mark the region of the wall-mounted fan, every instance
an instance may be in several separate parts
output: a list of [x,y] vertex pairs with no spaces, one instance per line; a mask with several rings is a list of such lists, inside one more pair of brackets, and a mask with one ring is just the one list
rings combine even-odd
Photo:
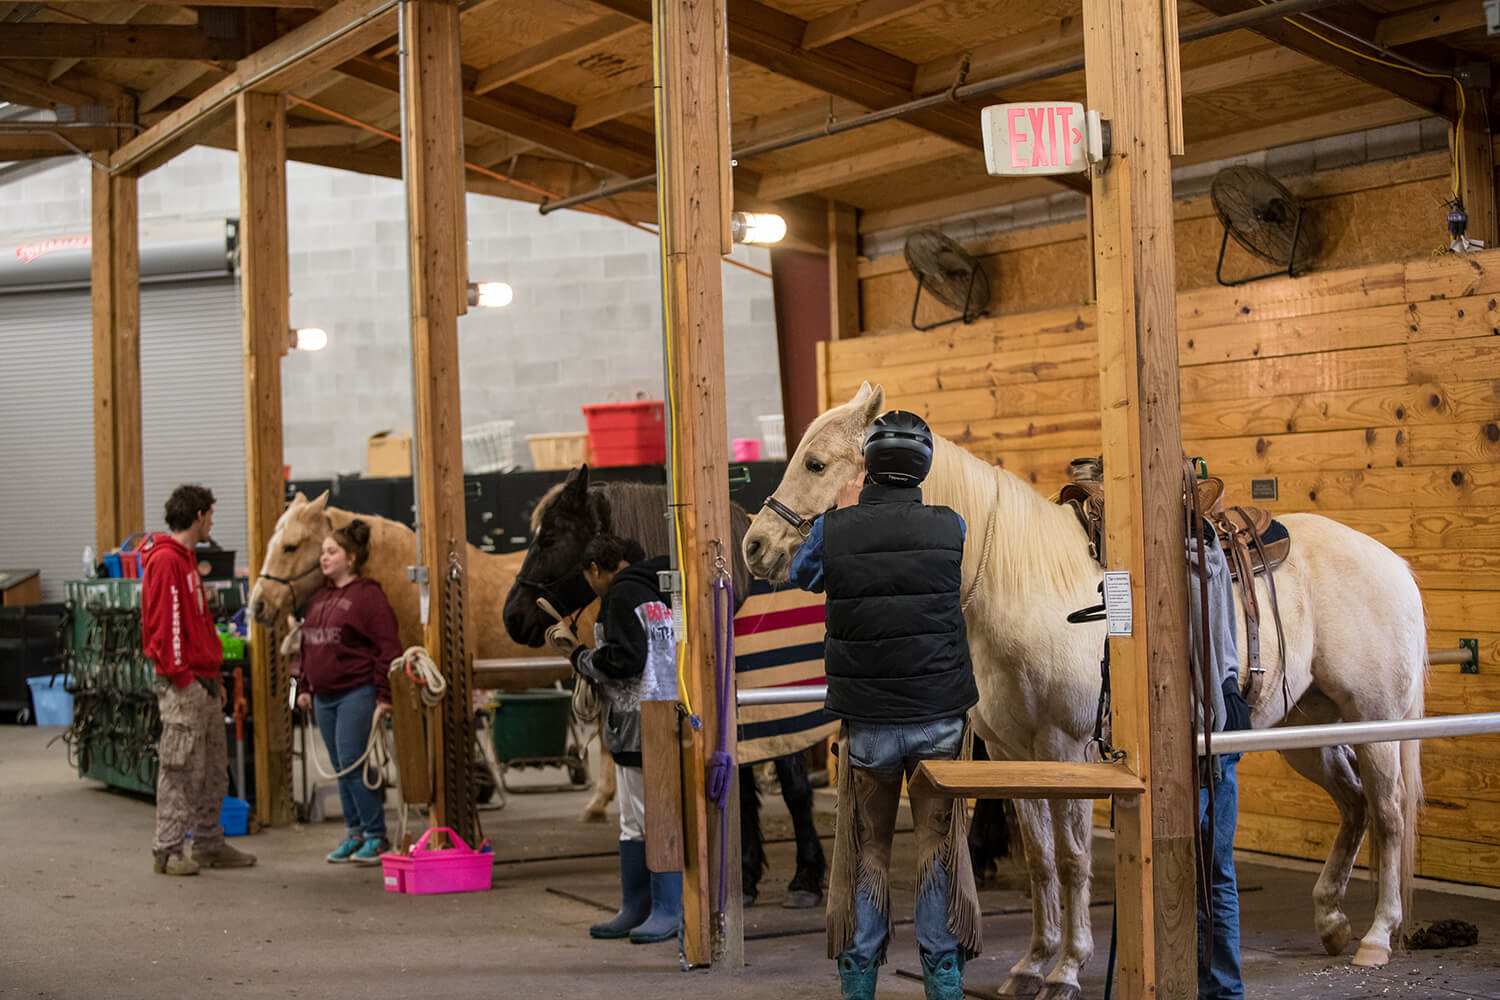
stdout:
[[[1231,286],[1282,275],[1297,277],[1300,252],[1304,271],[1309,238],[1302,225],[1304,210],[1300,200],[1270,174],[1248,166],[1232,166],[1217,172],[1211,186],[1211,199],[1224,232],[1215,276],[1221,285]],[[1230,236],[1247,252],[1277,266],[1277,270],[1235,280],[1226,280],[1222,274],[1225,250]]]
[[[971,323],[985,314],[990,296],[988,279],[980,263],[956,242],[937,230],[925,229],[912,232],[905,241],[904,254],[907,265],[917,280],[917,289],[912,311],[912,324],[915,329],[928,330],[955,322]],[[917,321],[918,309],[924,288],[945,305],[960,312],[958,316],[924,325]]]

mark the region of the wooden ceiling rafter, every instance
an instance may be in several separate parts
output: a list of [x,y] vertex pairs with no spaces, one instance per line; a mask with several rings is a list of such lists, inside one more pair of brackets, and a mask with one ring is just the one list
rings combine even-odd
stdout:
[[0,59],[37,59],[182,60],[236,61],[248,54],[245,36],[225,39],[207,37],[198,27],[180,25],[74,24],[59,22],[33,22],[7,25],[0,35]]
[[[122,24],[127,23],[146,6],[140,3],[125,3],[110,7],[93,14],[92,19],[94,23],[107,24]],[[76,58],[61,58],[54,61],[47,74],[47,79],[54,80],[77,64],[80,60]]]
[[934,4],[939,0],[856,0],[856,2],[808,21],[801,44],[804,49],[814,49],[920,11]]
[[480,69],[473,88],[474,93],[481,95],[522,79],[557,63],[570,60],[628,34],[639,33],[644,26],[636,19],[618,14],[609,14],[591,23],[572,30]]

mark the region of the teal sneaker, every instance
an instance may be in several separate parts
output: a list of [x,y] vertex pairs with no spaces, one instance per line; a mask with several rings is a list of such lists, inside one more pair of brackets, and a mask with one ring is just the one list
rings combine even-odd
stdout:
[[331,852],[325,858],[331,863],[346,863],[362,848],[363,840],[357,837],[349,837],[344,840]]
[[362,845],[353,854],[350,860],[357,865],[368,866],[380,865],[380,855],[389,851],[391,846],[385,838],[369,838],[364,840]]

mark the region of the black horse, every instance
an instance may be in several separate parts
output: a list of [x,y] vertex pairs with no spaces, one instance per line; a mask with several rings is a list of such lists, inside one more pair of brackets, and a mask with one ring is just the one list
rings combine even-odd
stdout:
[[[504,606],[504,623],[513,640],[532,646],[541,646],[552,620],[536,604],[543,597],[562,615],[573,615],[596,598],[583,576],[582,552],[589,539],[606,532],[639,542],[649,558],[668,554],[667,494],[663,485],[616,482],[590,485],[587,465],[572,472],[564,484],[551,490],[539,500],[532,517],[533,540]],[[783,906],[807,909],[821,904],[826,860],[813,820],[813,796],[801,753],[774,759],[784,801],[792,816],[797,845],[797,864]],[[759,819],[759,797],[751,767],[742,764],[739,777],[741,818],[742,883],[745,905],[753,904],[766,861]],[[741,542],[749,524],[749,516],[735,504],[731,509],[732,583],[741,603],[750,590],[750,574],[741,553]]]

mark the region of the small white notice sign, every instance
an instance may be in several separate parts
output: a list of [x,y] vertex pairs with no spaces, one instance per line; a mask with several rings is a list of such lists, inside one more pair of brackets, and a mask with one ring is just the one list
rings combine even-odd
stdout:
[[1107,634],[1113,636],[1132,636],[1132,604],[1129,571],[1107,571],[1104,575],[1104,593],[1107,622]]

